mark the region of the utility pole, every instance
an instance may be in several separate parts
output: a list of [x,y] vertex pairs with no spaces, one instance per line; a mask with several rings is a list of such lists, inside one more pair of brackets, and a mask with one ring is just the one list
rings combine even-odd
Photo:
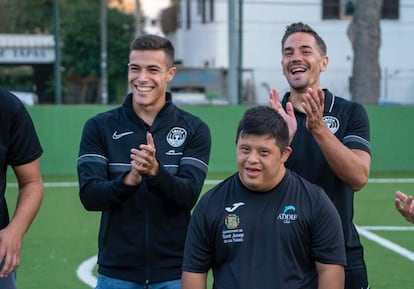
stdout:
[[243,100],[242,97],[243,87],[243,0],[238,0],[239,3],[238,8],[238,49],[237,53],[238,53],[237,72],[237,76],[238,96],[238,103],[241,104]]
[[101,26],[100,24],[101,56],[101,102],[104,106],[108,103],[107,72],[107,0],[101,0],[100,5],[100,18]]
[[242,28],[243,0],[228,0],[228,18],[229,20],[228,25],[229,47],[228,55],[229,59],[228,78],[228,96],[230,104],[236,105],[241,103],[242,79],[242,34]]
[[238,69],[238,52],[239,42],[237,36],[239,35],[235,32],[237,31],[236,18],[236,5],[235,0],[229,0],[228,3],[228,39],[229,43],[228,48],[228,57],[229,61],[228,72],[228,80],[227,78],[228,86],[228,90],[227,92],[229,101],[231,105],[237,105],[238,103],[239,95],[237,71]]
[[59,0],[54,0],[54,29],[55,51],[54,73],[55,79],[55,103],[57,104],[61,104],[62,102],[61,89],[61,68],[60,45],[60,28],[59,30],[60,25]]
[[135,22],[135,36],[137,37],[141,35],[142,34],[141,15],[141,11],[140,0],[136,0],[136,5]]

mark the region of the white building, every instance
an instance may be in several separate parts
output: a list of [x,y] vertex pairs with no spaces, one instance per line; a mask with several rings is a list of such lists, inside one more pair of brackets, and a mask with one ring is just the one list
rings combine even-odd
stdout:
[[[346,2],[351,2],[356,0],[194,0],[181,0],[179,8],[179,28],[172,34],[167,34],[176,47],[176,58],[182,61],[183,66],[190,67],[229,68],[229,15],[228,11],[229,1],[242,4],[242,67],[248,70],[243,76],[244,82],[248,81],[253,84],[254,102],[263,104],[267,103],[269,86],[276,88],[283,93],[289,89],[281,69],[281,39],[287,25],[300,21],[308,24],[318,32],[326,42],[330,59],[328,70],[322,74],[321,84],[341,97],[350,98],[349,87],[349,79],[352,73],[353,51],[347,32],[351,17],[346,16]],[[412,54],[414,47],[414,0],[384,0],[384,17],[381,21],[382,42],[380,50],[380,63],[382,71],[381,96],[382,101],[405,104],[414,103],[414,58]]]

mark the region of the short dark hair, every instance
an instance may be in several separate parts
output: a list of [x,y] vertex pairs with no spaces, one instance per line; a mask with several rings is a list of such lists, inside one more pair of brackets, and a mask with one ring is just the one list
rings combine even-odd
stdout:
[[320,49],[322,55],[325,56],[327,53],[327,49],[326,45],[324,41],[316,31],[314,30],[308,25],[301,22],[297,22],[287,26],[281,42],[282,46],[282,50],[283,52],[285,42],[289,36],[295,33],[302,32],[311,34],[315,39]]
[[244,114],[242,118],[239,123],[237,131],[236,140],[237,140],[239,136],[243,136],[248,134],[259,135],[268,135],[275,139],[276,143],[282,151],[289,145],[289,135],[288,126],[286,122],[280,114],[273,109],[269,107],[265,106],[257,106],[247,110]]
[[166,55],[167,59],[167,66],[173,66],[175,54],[173,45],[169,40],[163,37],[156,35],[151,34],[147,34],[138,37],[131,42],[130,48],[130,52],[137,50],[163,50]]

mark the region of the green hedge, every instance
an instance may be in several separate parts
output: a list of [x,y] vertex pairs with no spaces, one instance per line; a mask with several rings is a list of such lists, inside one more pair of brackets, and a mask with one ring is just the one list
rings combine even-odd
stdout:
[[[41,159],[42,171],[44,175],[76,175],[76,162],[83,125],[88,118],[98,113],[113,108],[109,106],[35,106],[29,108],[44,149],[44,154]],[[371,145],[373,158],[371,170],[375,174],[405,172],[410,175],[414,170],[414,121],[412,121],[414,114],[414,106],[366,106],[370,118],[371,128]],[[205,106],[189,106],[183,108],[204,119],[210,127],[213,141],[210,163],[210,172],[232,172],[236,170],[234,147],[235,133],[238,121],[248,106]]]

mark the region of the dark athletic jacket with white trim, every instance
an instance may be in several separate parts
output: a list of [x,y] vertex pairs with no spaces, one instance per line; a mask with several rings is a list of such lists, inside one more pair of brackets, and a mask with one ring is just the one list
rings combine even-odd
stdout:
[[[292,152],[286,163],[286,167],[296,172],[309,181],[321,186],[325,191],[333,202],[341,217],[343,226],[347,257],[347,269],[355,269],[365,267],[363,248],[357,231],[353,222],[354,212],[354,192],[351,187],[346,184],[337,177],[327,162],[321,150],[310,132],[306,129],[306,115],[295,109],[295,114],[297,122],[297,130],[291,144]],[[354,102],[335,96],[329,90],[325,89],[325,99],[323,117],[325,123],[336,137],[346,146],[351,149],[359,149],[371,153],[370,148],[370,128],[368,116],[365,109],[361,104]],[[288,92],[284,97],[282,103],[285,108],[290,94]]]
[[[211,144],[211,137],[209,128],[201,119],[180,109],[171,102],[171,95],[167,93],[167,102],[150,127],[137,116],[132,107],[132,94],[128,94],[122,106],[96,115],[87,121],[83,130],[77,166],[80,190],[80,199],[86,209],[92,211],[102,211],[99,237],[98,272],[109,277],[141,283],[154,283],[171,280],[180,279],[184,244],[191,210],[198,199],[207,173]],[[130,150],[146,142],[146,135],[148,131],[152,133],[156,149],[156,157],[160,165],[159,173],[153,178],[145,177],[139,186],[126,186],[121,180],[130,170]]]

